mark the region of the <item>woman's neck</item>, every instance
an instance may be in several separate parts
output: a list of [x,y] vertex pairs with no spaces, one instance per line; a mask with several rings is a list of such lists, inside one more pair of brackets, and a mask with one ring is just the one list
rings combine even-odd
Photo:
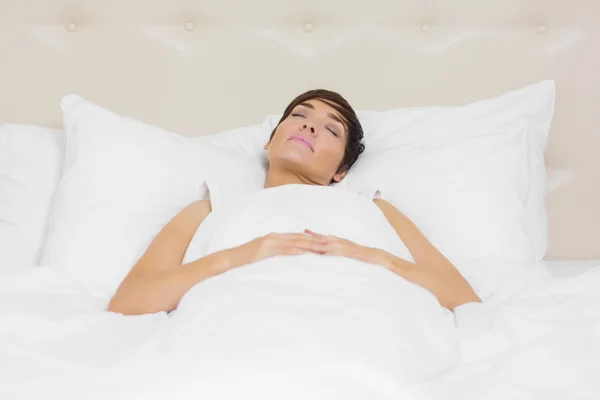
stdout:
[[303,176],[293,172],[287,170],[270,167],[268,170],[266,178],[264,187],[267,188],[285,185],[288,184],[305,184],[318,185],[319,183],[310,180]]

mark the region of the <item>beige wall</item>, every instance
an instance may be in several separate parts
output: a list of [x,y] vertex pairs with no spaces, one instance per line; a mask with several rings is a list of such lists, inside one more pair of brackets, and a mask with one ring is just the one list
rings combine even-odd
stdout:
[[59,98],[67,93],[77,93],[116,111],[188,135],[205,134],[232,127],[260,122],[265,114],[274,113],[293,96],[305,88],[326,87],[342,92],[358,108],[388,108],[407,105],[457,104],[492,96],[548,78],[557,80],[556,112],[548,146],[550,247],[548,258],[600,258],[600,21],[600,2],[593,0],[428,0],[343,0],[297,1],[265,0],[243,1],[162,1],[156,0],[90,1],[0,0],[0,120],[60,126]]

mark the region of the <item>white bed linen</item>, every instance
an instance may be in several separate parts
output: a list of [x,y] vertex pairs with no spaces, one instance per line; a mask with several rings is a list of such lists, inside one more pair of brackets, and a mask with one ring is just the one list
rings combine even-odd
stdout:
[[574,275],[582,272],[590,268],[600,265],[600,259],[592,259],[590,260],[574,260],[552,261],[544,261],[543,264],[545,268],[547,268],[550,273],[555,276],[565,276]]
[[[421,384],[392,380],[386,373],[344,358],[343,354],[329,354],[339,357],[338,363],[324,363],[310,371],[301,368],[320,356],[278,344],[286,358],[278,357],[277,352],[271,352],[271,363],[257,360],[266,354],[265,348],[256,353],[256,361],[213,352],[194,353],[208,343],[190,341],[190,320],[162,313],[132,317],[104,312],[105,300],[91,298],[82,287],[59,271],[50,267],[5,269],[0,274],[0,399],[70,398],[75,399],[170,399],[207,398],[212,399],[268,398],[419,399],[595,399],[600,398],[600,292],[600,262],[590,261],[586,263],[550,263],[550,274],[543,268],[524,271],[518,267],[512,279],[503,283],[484,304],[466,304],[454,312],[462,361],[450,369]],[[568,274],[554,272],[557,264],[564,270],[570,265],[578,271]],[[202,297],[220,286],[216,279],[212,289],[208,285]],[[219,347],[218,329],[212,329],[214,343]],[[248,321],[248,332],[252,332],[252,321]],[[287,328],[273,323],[272,328]]]

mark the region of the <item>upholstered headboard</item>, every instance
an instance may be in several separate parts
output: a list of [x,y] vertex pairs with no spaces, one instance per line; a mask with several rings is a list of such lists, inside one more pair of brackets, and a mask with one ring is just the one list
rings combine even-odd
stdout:
[[550,258],[600,258],[600,22],[600,2],[593,0],[321,0],[203,0],[0,0],[0,120],[60,126],[59,100],[64,94],[77,93],[114,111],[188,135],[213,133],[223,129],[262,122],[264,115],[279,112],[293,96],[308,88],[325,87],[341,92],[356,108],[383,109],[409,105],[454,105],[493,96],[545,79],[555,79],[557,88],[556,110],[546,155],[549,174]]

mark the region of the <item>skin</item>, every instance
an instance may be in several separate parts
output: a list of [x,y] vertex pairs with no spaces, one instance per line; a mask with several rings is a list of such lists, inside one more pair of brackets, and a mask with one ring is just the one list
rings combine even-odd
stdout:
[[272,139],[264,147],[268,154],[270,165],[264,187],[270,187],[294,183],[299,184],[328,185],[332,180],[338,182],[346,176],[346,171],[337,171],[343,158],[347,139],[347,132],[341,117],[337,111],[322,101],[316,100],[310,100],[295,107],[287,118],[279,124]]
[[[237,247],[210,254],[190,263],[182,265],[185,252],[197,228],[211,211],[210,201],[199,201],[192,203],[171,220],[156,237],[126,277],[109,303],[108,311],[132,315],[174,310],[182,296],[193,286],[199,282],[232,269],[278,255],[298,255],[310,252],[325,256],[332,255],[354,258],[369,263],[383,266],[399,276],[424,288],[434,294],[441,305],[451,310],[460,305],[481,300],[451,262],[438,251],[409,219],[389,202],[377,198],[375,202],[412,255],[414,262],[409,262],[381,249],[362,246],[345,239],[308,230],[289,233],[272,233]],[[348,133],[341,115],[325,102],[315,99],[297,106],[277,128],[273,137],[264,147],[268,154],[270,164],[264,188],[293,184],[328,185],[333,181],[340,182],[348,172],[339,170],[344,154]]]

